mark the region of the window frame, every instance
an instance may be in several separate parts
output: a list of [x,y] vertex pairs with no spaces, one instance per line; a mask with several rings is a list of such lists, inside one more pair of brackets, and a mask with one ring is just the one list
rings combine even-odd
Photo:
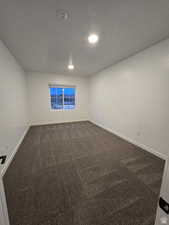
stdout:
[[[77,89],[75,85],[62,85],[52,84],[48,84],[49,96],[50,110],[53,111],[66,111],[75,110],[76,108],[76,95]],[[63,94],[62,105],[63,107],[60,109],[56,109],[52,108],[51,99],[50,87],[51,88],[62,88],[62,96]],[[64,93],[64,89],[65,89],[68,88],[74,88],[75,90],[74,100],[75,104],[74,103],[74,108],[64,108],[65,104],[64,103],[64,98],[65,94]]]

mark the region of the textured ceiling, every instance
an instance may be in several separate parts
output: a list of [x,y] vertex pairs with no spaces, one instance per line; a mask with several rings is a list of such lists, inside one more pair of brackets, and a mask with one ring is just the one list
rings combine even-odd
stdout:
[[[74,0],[0,0],[0,38],[4,42],[26,71],[53,72],[64,74],[89,75],[101,70],[159,41],[168,37],[169,33],[169,0]],[[100,42],[95,47],[91,47],[87,42],[87,37],[90,32],[97,32],[100,36]],[[71,18],[67,21],[58,21],[56,18],[56,10],[63,9],[68,10]],[[67,70],[67,66],[70,55],[72,55],[73,61],[76,69],[72,72]]]

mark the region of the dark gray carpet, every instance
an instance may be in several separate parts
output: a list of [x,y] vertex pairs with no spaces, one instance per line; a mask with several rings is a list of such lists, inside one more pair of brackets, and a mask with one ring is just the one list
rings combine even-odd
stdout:
[[11,225],[154,225],[156,211],[164,165],[164,161],[149,153],[96,126],[89,122],[76,122],[66,124],[50,125],[31,127],[26,137],[20,147],[13,161],[5,175],[4,181]]

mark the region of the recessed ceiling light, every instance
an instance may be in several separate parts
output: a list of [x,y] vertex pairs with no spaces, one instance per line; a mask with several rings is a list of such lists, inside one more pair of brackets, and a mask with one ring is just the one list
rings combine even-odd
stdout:
[[67,11],[63,9],[60,9],[56,11],[56,17],[58,20],[62,20],[65,21],[69,19],[69,15],[68,11]]
[[96,44],[99,40],[99,36],[98,35],[93,33],[94,34],[90,34],[88,37],[88,42],[91,44]]
[[74,70],[74,65],[73,64],[69,64],[68,67],[69,70]]

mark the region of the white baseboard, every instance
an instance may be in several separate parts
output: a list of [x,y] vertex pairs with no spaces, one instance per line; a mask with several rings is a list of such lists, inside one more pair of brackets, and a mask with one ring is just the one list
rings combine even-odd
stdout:
[[1,210],[1,214],[0,212],[1,216],[1,220],[3,220],[3,225],[10,225],[7,206],[6,199],[6,197],[4,187],[3,181],[1,176],[0,181],[0,198]]
[[1,172],[0,177],[0,203],[2,206],[3,215],[0,216],[3,216],[4,225],[10,225],[9,219],[7,206],[5,193],[3,181],[3,177],[14,157],[16,153],[19,148],[19,147],[28,131],[30,126],[27,126],[27,127],[19,140],[13,151],[11,155],[8,159],[4,167]]
[[120,133],[113,130],[112,129],[105,126],[95,121],[91,120],[89,121],[104,129],[114,134],[119,137],[120,137],[128,142],[129,142],[149,152],[153,154],[162,159],[167,160],[168,160],[168,156],[157,151],[153,149],[153,148],[141,143],[139,143],[136,141],[132,140],[132,139],[125,136]]
[[28,126],[25,130],[21,137],[20,138],[12,153],[9,157],[7,161],[4,166],[4,167],[1,172],[1,174],[2,178],[5,174],[5,173],[7,170],[15,155],[19,147],[28,131],[30,126]]
[[52,121],[48,122],[49,121],[45,122],[41,122],[37,123],[32,122],[31,125],[32,126],[50,125],[58,124],[69,123],[78,122],[82,122],[89,121],[89,118],[85,118],[87,119],[74,120],[70,120],[66,121],[68,120],[60,121],[56,121],[50,122]]

